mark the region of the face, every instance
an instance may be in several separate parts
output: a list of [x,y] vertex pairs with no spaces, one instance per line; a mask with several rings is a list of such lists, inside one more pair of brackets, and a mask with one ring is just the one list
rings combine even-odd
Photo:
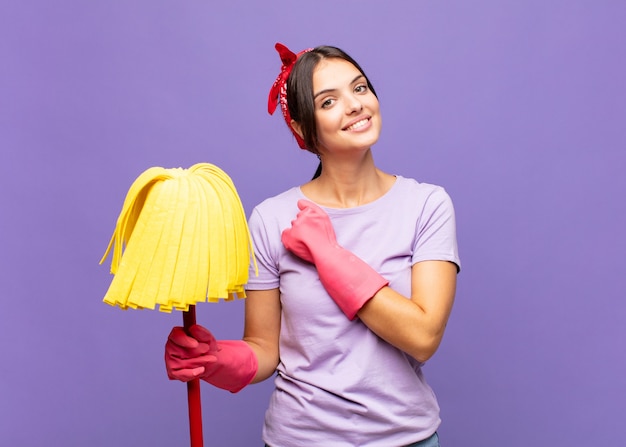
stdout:
[[346,151],[368,149],[378,140],[382,125],[379,110],[379,102],[374,94],[368,87],[366,79],[357,68],[347,61],[334,58],[321,60],[313,72],[313,85],[315,112],[319,144],[318,151],[322,153],[340,150]]

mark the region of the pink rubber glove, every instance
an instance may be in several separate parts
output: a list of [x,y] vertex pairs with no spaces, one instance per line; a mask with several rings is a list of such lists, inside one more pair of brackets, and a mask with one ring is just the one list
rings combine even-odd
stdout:
[[246,342],[239,340],[216,340],[210,331],[199,325],[194,325],[189,328],[189,335],[180,327],[173,327],[165,346],[165,360],[168,377],[172,380],[179,380],[186,382],[196,378],[200,378],[217,387],[235,393],[239,391],[249,384],[255,376],[258,369],[258,362],[255,354]]
[[333,227],[327,214],[318,206],[308,200],[298,200],[299,212],[291,227],[283,231],[281,239],[285,247],[303,260],[313,263],[316,267],[321,281],[328,293],[349,319],[353,320],[361,307],[389,282],[362,260],[349,251],[338,245]]

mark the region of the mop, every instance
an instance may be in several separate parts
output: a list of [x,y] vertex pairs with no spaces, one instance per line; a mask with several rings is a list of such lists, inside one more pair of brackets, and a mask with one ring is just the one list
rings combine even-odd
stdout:
[[[248,269],[251,258],[256,266],[250,235],[242,205],[234,185],[229,176],[217,166],[207,163],[198,163],[188,169],[153,167],[146,170],[133,182],[127,194],[113,234],[100,264],[112,253],[111,272],[114,276],[103,301],[108,304],[125,309],[156,309],[163,312],[183,311],[183,324],[186,329],[196,323],[195,308],[197,303],[245,298],[244,286],[248,279]],[[187,383],[191,447],[202,447],[203,443],[199,378]]]

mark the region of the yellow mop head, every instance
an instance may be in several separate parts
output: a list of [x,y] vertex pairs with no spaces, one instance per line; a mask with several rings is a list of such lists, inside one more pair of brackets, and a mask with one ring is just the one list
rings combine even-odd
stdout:
[[234,296],[245,297],[244,286],[248,279],[248,269],[251,258],[256,263],[243,207],[233,183],[229,176],[215,165],[201,162],[188,169],[152,167],[143,172],[132,184],[126,197],[112,237],[100,264],[104,262],[113,247],[111,270],[114,276],[103,302],[123,308],[154,308],[158,305],[160,311],[170,312],[174,309],[185,311],[198,302],[216,302],[220,299],[232,300]]

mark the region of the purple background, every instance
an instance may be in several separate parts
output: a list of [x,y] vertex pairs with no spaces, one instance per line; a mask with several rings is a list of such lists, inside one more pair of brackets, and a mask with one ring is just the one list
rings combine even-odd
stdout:
[[[626,163],[626,3],[619,1],[351,1],[277,2],[165,0],[87,1],[5,0],[0,7],[0,287],[0,444],[10,446],[180,446],[188,444],[185,386],[166,379],[161,352],[169,329],[182,321],[181,315],[146,311],[120,311],[101,302],[110,281],[109,264],[98,266],[130,183],[148,166],[187,167],[201,161],[215,163],[232,176],[247,211],[264,198],[308,180],[316,164],[313,156],[297,148],[280,117],[266,114],[267,94],[280,66],[273,44],[280,40],[295,50],[326,43],[343,47],[361,63],[378,91],[384,118],[383,134],[373,153],[381,169],[445,186],[455,201],[463,266],[455,307],[442,347],[425,369],[442,405],[441,439],[445,447],[604,445],[626,445],[626,385],[624,280]],[[272,384],[269,380],[235,395],[203,385],[204,432],[207,445],[259,446],[263,416]],[[239,338],[243,328],[242,302],[200,306],[197,318],[222,338]]]

